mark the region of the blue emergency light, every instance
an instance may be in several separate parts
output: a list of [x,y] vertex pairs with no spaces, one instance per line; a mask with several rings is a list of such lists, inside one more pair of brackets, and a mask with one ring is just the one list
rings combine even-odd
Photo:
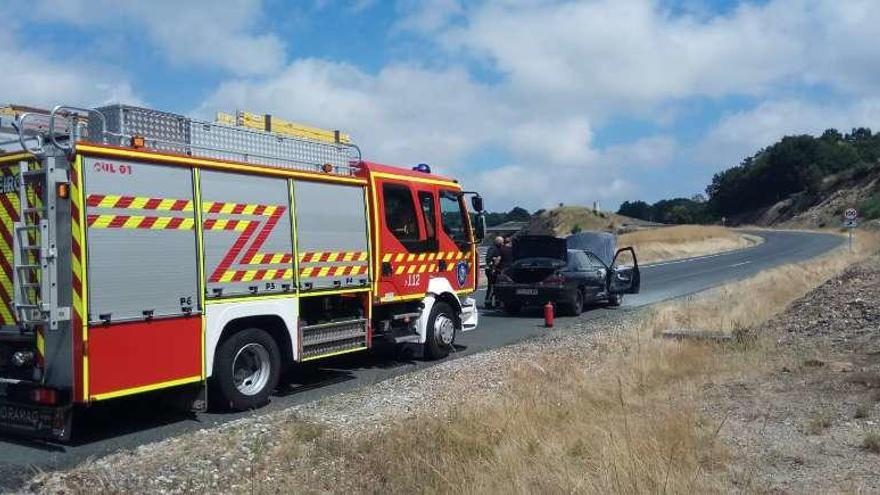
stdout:
[[429,165],[425,163],[421,163],[411,169],[418,172],[429,174],[430,174],[431,170]]

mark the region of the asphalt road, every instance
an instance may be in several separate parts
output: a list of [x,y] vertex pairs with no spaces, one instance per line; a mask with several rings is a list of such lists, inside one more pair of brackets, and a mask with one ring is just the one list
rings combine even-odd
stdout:
[[[184,413],[163,403],[161,394],[144,396],[101,403],[84,412],[77,420],[75,443],[68,445],[46,444],[0,437],[0,489],[15,487],[34,472],[33,468],[48,470],[70,466],[79,462],[186,432],[208,427],[244,416],[283,408],[356,388],[432,365],[405,351],[394,355],[377,351],[323,361],[296,369],[291,380],[280,389],[270,405],[256,413],[226,414],[209,413],[201,414]],[[828,234],[797,232],[763,231],[750,233],[764,237],[765,242],[757,246],[733,252],[651,265],[642,267],[642,294],[627,297],[620,309],[592,308],[579,317],[588,320],[607,316],[666,300],[691,294],[732,281],[746,278],[773,266],[809,259],[836,247],[844,241],[841,237]],[[539,310],[511,318],[492,311],[482,312],[479,329],[458,336],[456,358],[516,342],[545,332]]]

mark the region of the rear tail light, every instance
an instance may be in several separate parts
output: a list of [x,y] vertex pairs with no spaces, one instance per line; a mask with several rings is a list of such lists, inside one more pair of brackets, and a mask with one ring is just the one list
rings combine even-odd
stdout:
[[560,285],[565,283],[565,278],[563,274],[559,272],[557,272],[544,279],[543,283],[550,285]]
[[38,404],[51,406],[57,404],[58,400],[58,396],[56,390],[52,389],[44,388],[38,388],[31,391],[31,397],[32,401]]

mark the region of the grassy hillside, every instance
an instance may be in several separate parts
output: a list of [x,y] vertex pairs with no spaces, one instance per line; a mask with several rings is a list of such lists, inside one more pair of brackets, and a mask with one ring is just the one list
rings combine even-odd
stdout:
[[735,223],[746,223],[758,225],[817,228],[836,227],[841,224],[843,212],[848,208],[853,207],[859,211],[863,226],[878,228],[880,224],[880,166],[868,169],[855,169],[826,177],[812,194],[805,192],[794,194],[770,206],[733,217]]
[[859,208],[863,218],[878,226],[880,219],[880,135],[866,128],[857,128],[845,134],[829,128],[820,136],[803,135],[787,136],[743,159],[740,164],[717,173],[705,190],[707,197],[681,198],[661,201],[651,205],[641,201],[627,201],[622,204],[619,213],[640,218],[651,218],[666,223],[717,223],[725,217],[730,224],[780,225],[806,227],[829,227],[839,225],[844,209],[851,207]]
[[542,212],[538,215],[533,216],[528,227],[529,233],[550,233],[555,235],[564,236],[577,231],[605,231],[619,233],[643,226],[652,225],[651,222],[635,219],[621,215],[602,211],[596,212],[590,208],[579,206],[563,206]]

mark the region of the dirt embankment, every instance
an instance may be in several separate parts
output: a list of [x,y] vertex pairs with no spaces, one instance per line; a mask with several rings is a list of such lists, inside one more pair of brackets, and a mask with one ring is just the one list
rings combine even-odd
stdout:
[[880,489],[880,320],[880,259],[870,262],[851,268],[794,303],[781,315],[758,330],[774,337],[778,343],[772,363],[760,375],[710,385],[706,390],[704,411],[725,424],[720,433],[731,452],[725,475],[733,487],[749,492],[786,493],[877,493]]

